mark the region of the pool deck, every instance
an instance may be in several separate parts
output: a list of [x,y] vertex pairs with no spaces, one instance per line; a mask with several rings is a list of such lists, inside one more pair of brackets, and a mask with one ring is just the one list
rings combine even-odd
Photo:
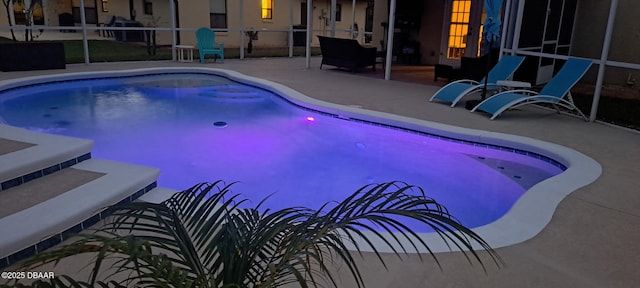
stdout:
[[[141,62],[67,65],[67,69],[57,70],[0,73],[0,80],[56,73],[117,70],[156,67],[181,67],[190,66],[229,69],[282,84],[313,98],[344,105],[356,105],[367,109],[468,128],[518,135],[546,141],[572,148],[591,157],[601,164],[603,173],[595,182],[572,193],[560,203],[550,223],[535,237],[522,243],[496,249],[507,265],[498,269],[487,257],[487,273],[475,263],[472,267],[460,253],[437,253],[443,271],[427,255],[421,263],[417,255],[409,255],[400,260],[396,256],[384,255],[389,271],[376,262],[374,254],[365,254],[361,265],[367,287],[636,287],[640,281],[640,229],[640,182],[636,177],[640,177],[640,133],[599,123],[588,123],[579,118],[527,106],[520,111],[507,112],[492,122],[486,114],[472,113],[461,107],[451,108],[445,104],[427,102],[438,86],[428,85],[431,79],[422,83],[412,83],[400,81],[385,81],[370,73],[354,74],[329,68],[319,69],[319,58],[312,58],[311,69],[305,69],[305,58],[273,58],[268,59],[226,60],[224,64],[214,63]],[[344,282],[340,287],[354,287],[345,273]]]

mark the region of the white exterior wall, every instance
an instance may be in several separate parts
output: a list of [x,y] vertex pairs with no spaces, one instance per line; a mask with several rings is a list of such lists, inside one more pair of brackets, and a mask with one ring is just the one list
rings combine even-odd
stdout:
[[[240,7],[241,0],[227,0],[227,31],[220,31],[216,33],[217,41],[223,43],[229,48],[236,48],[241,45],[240,41],[241,29],[252,29],[259,30],[258,41],[253,41],[254,47],[287,47],[289,40],[288,28],[292,25],[307,25],[301,22],[301,4],[305,0],[274,0],[273,9],[273,19],[261,19],[261,2],[256,0],[242,0],[244,7]],[[113,16],[130,19],[130,13],[129,0],[108,0],[108,11],[103,11],[102,0],[55,0],[43,0],[43,5],[45,16],[45,25],[58,26],[58,15],[62,13],[72,13],[72,6],[79,6],[80,1],[85,1],[86,7],[96,7],[98,23],[108,23]],[[177,7],[179,15],[180,38],[179,43],[185,45],[195,45],[195,30],[200,27],[209,27],[209,0],[180,0]],[[146,27],[154,27],[171,28],[171,20],[169,0],[153,0],[153,15],[144,15],[143,0],[134,0],[133,4],[136,11],[136,20]],[[331,0],[317,0],[312,2],[314,7],[312,19],[314,32],[312,36],[312,45],[317,46],[318,42],[316,35],[331,36],[331,26],[329,18]],[[343,30],[350,30],[352,25],[352,0],[337,0],[342,7],[341,21],[336,21],[336,37],[345,38],[352,38],[351,33]],[[365,1],[356,1],[356,20],[359,30],[357,39],[362,41],[365,24],[365,11],[367,5]],[[162,45],[171,44],[171,31],[157,32],[157,44]],[[9,26],[5,17],[0,17],[0,25]],[[374,24],[374,30],[381,30],[379,24]],[[245,48],[249,39],[245,36],[245,40],[242,44]],[[243,17],[239,17],[242,10]]]
[[[254,47],[284,47],[288,45],[288,30],[291,25],[307,24],[300,23],[301,15],[301,0],[274,0],[273,9],[273,19],[261,19],[261,7],[260,1],[250,0],[244,0],[243,17],[239,17],[241,9],[239,5],[239,0],[227,0],[227,31],[220,31],[216,32],[217,41],[225,44],[225,47],[239,47],[240,41],[241,29],[250,29],[261,30],[258,34],[258,40],[253,42]],[[209,27],[209,0],[195,0],[202,4],[187,3],[183,1],[179,2],[180,20],[180,27],[184,29],[190,28],[195,29],[199,27]],[[330,26],[328,21],[321,17],[322,11],[330,11],[330,0],[315,0],[313,4],[313,28],[318,31],[313,35],[330,35]],[[337,2],[342,4],[342,20],[336,23],[336,30],[350,29],[352,18],[352,0],[341,0]],[[356,21],[361,32],[364,28],[366,3],[359,1],[356,6]],[[195,43],[195,37],[192,32],[181,32],[181,44],[189,45]],[[336,32],[337,37],[347,38],[351,34],[346,32]],[[317,37],[312,37],[312,44],[317,46]],[[245,47],[249,38],[245,36]],[[294,21],[289,20],[292,12]]]

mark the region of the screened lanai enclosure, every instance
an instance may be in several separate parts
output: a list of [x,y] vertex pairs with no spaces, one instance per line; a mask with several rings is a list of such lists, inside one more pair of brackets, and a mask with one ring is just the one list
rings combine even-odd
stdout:
[[8,2],[7,15],[0,15],[0,34],[7,42],[82,41],[82,61],[89,66],[94,60],[90,53],[105,43],[134,43],[170,50],[172,59],[177,60],[176,47],[195,45],[194,31],[200,27],[208,27],[217,32],[217,39],[241,59],[251,56],[246,49],[250,38],[254,49],[280,50],[283,56],[307,55],[306,68],[311,69],[309,60],[318,45],[317,35],[355,39],[362,44],[375,47],[385,63],[384,78],[394,80],[394,67],[406,66],[425,67],[459,67],[462,58],[481,57],[493,48],[504,54],[526,55],[526,60],[514,76],[516,80],[529,82],[534,86],[545,85],[568,57],[591,59],[594,64],[574,90],[576,98],[592,121],[596,120],[601,105],[611,100],[630,101],[626,107],[636,114],[640,112],[636,103],[640,102],[640,55],[635,51],[640,44],[640,23],[636,18],[640,2],[629,0],[409,0],[286,0],[237,1],[220,0],[14,0]]

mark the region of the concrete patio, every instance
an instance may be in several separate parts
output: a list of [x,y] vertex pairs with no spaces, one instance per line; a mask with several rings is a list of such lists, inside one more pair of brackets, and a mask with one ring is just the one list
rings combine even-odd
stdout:
[[[519,244],[497,249],[506,265],[498,268],[485,256],[486,274],[476,262],[472,267],[461,253],[437,253],[443,270],[427,255],[421,262],[416,255],[403,256],[401,260],[392,255],[383,255],[388,267],[388,272],[376,260],[374,254],[365,254],[360,264],[368,287],[635,287],[640,280],[640,201],[637,177],[640,173],[640,133],[599,123],[584,122],[581,118],[558,114],[552,111],[531,107],[506,113],[493,122],[482,113],[470,113],[462,107],[451,108],[447,105],[427,101],[438,88],[431,78],[419,83],[400,81],[385,81],[371,72],[356,74],[329,68],[319,69],[319,58],[312,58],[311,69],[305,69],[305,58],[273,58],[269,59],[226,60],[224,64],[210,63],[142,62],[68,65],[66,70],[58,70],[0,73],[0,80],[56,73],[117,70],[154,67],[195,66],[228,69],[283,84],[313,98],[344,105],[356,105],[368,109],[468,128],[518,135],[546,141],[572,148],[593,158],[601,164],[604,173],[593,183],[569,195],[558,207],[549,225],[534,238]],[[336,267],[344,270],[341,287],[353,287],[346,267]],[[69,273],[72,269],[67,267],[60,270]]]

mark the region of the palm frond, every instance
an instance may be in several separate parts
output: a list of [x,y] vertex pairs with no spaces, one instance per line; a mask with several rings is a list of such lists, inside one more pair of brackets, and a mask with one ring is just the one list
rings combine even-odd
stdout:
[[[445,207],[427,196],[421,188],[398,182],[366,185],[341,202],[327,204],[316,210],[302,207],[292,207],[274,211],[262,209],[263,202],[252,208],[240,208],[245,200],[230,191],[232,184],[217,181],[212,183],[202,183],[182,192],[159,204],[136,202],[109,208],[112,216],[106,224],[92,233],[80,234],[73,243],[39,255],[23,264],[24,270],[49,263],[57,264],[62,259],[85,253],[94,255],[91,275],[87,282],[79,282],[67,277],[59,277],[60,281],[43,282],[42,287],[59,287],[67,284],[74,287],[134,285],[141,287],[273,287],[296,282],[302,287],[317,287],[322,283],[335,287],[339,286],[330,266],[339,261],[345,265],[359,287],[365,286],[356,258],[348,247],[355,247],[355,255],[362,254],[365,245],[373,251],[380,262],[386,267],[379,247],[381,243],[398,256],[425,248],[431,253],[430,247],[404,220],[410,219],[432,229],[448,244],[460,250],[470,263],[478,263],[485,269],[483,258],[473,247],[480,245],[498,267],[503,261],[482,238],[456,220]],[[101,274],[107,259],[115,259],[115,269],[105,275]],[[100,282],[125,273],[124,280]]]

